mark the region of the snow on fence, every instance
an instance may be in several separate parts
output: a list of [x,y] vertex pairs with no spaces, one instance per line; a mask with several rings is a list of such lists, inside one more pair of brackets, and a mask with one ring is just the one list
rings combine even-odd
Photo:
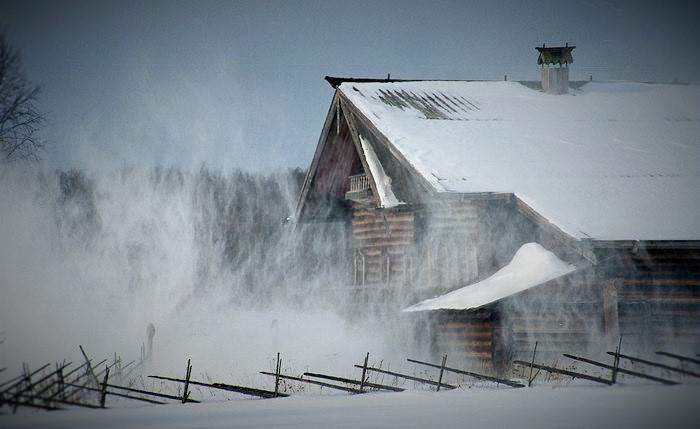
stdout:
[[[613,352],[607,352],[613,359],[611,364],[567,353],[562,354],[573,362],[594,366],[599,371],[596,375],[584,372],[574,367],[559,367],[537,362],[537,342],[530,361],[513,360],[513,368],[521,370],[514,380],[477,373],[463,369],[447,366],[447,355],[443,356],[440,364],[407,358],[408,362],[435,370],[435,379],[392,371],[368,365],[369,353],[365,355],[363,365],[355,364],[354,368],[362,370],[359,380],[328,374],[304,372],[302,376],[282,374],[281,357],[277,354],[275,373],[260,371],[264,375],[275,377],[274,390],[216,382],[212,383],[192,379],[192,363],[188,359],[184,378],[158,375],[151,375],[147,377],[183,386],[180,394],[176,395],[136,388],[130,382],[128,386],[123,384],[134,369],[143,367],[145,357],[143,353],[139,362],[132,361],[123,366],[120,356],[115,355],[111,364],[105,359],[95,364],[80,345],[84,362],[76,367],[70,362],[57,363],[52,371],[49,363],[32,371],[25,363],[21,373],[0,383],[0,414],[4,414],[3,409],[8,406],[14,413],[21,407],[53,411],[72,406],[105,410],[108,396],[156,405],[166,404],[168,400],[184,404],[201,402],[191,398],[190,386],[197,386],[266,399],[289,397],[290,393],[282,392],[280,380],[290,380],[336,390],[355,395],[370,391],[401,392],[406,388],[370,381],[370,374],[377,374],[415,382],[435,390],[459,388],[459,384],[449,384],[443,381],[447,373],[453,373],[483,382],[515,388],[530,387],[541,372],[558,377],[570,377],[610,386],[618,383],[618,374],[668,385],[676,385],[681,381],[668,377],[699,378],[700,353],[692,357],[665,351],[657,351],[656,355],[677,361],[680,367],[622,353],[622,338]],[[620,367],[622,361],[636,364],[635,370]],[[640,365],[650,371],[656,371],[662,374],[652,374],[639,370]],[[130,372],[124,370],[132,365]]]

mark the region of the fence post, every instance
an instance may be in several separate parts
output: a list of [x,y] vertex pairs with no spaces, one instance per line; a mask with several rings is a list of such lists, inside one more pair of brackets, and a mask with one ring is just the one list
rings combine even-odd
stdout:
[[275,376],[275,397],[278,397],[279,387],[280,376],[281,368],[281,363],[280,354],[278,351],[277,356],[277,360]]
[[185,404],[189,398],[189,396],[190,392],[188,391],[189,383],[192,367],[190,363],[191,361],[192,360],[188,359],[187,366],[185,382],[182,399],[182,403]]
[[100,396],[100,408],[105,408],[105,404],[107,392],[107,385],[109,374],[109,367],[107,367],[105,373],[101,387]]
[[438,382],[436,391],[438,391],[439,392],[441,385],[442,378],[444,373],[444,371],[446,364],[447,358],[447,354],[445,354],[442,359],[442,362],[440,370]]
[[620,359],[622,337],[620,336],[617,348],[615,353],[613,366],[612,373],[612,384],[616,384],[617,377]]
[[528,387],[531,387],[531,385],[534,380],[532,373],[533,373],[533,369],[536,353],[538,342],[536,341],[534,349],[530,366],[530,370],[528,380]]
[[360,386],[360,393],[363,393],[363,391],[365,383],[365,379],[368,361],[369,353],[368,351],[367,353],[364,361],[362,375]]

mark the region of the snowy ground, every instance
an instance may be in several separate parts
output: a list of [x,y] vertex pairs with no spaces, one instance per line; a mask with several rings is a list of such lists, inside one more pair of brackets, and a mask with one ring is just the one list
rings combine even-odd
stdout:
[[474,427],[503,428],[514,427],[523,428],[658,428],[697,427],[700,411],[698,399],[700,385],[659,386],[638,385],[606,387],[553,387],[543,386],[520,389],[473,389],[439,392],[375,393],[355,396],[335,395],[309,395],[267,400],[238,400],[213,403],[117,408],[105,410],[75,410],[52,412],[36,412],[23,409],[16,415],[0,415],[0,426],[4,428],[121,428],[128,427],[151,428],[264,428],[273,427],[296,428],[322,427],[337,428],[457,428]]

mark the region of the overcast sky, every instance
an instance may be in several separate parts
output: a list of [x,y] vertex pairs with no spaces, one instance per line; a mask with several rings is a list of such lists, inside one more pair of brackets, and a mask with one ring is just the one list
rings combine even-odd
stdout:
[[49,145],[43,157],[49,167],[115,168],[125,164],[174,165],[195,169],[203,163],[215,167],[268,171],[282,167],[308,167],[333,93],[323,77],[327,75],[375,77],[461,79],[537,79],[535,45],[569,42],[576,45],[572,78],[656,81],[700,81],[700,16],[696,2],[598,1],[339,1],[201,1],[197,2],[161,1],[0,1],[0,24],[10,43],[22,52],[26,75],[43,86],[41,105],[49,120],[44,132]]

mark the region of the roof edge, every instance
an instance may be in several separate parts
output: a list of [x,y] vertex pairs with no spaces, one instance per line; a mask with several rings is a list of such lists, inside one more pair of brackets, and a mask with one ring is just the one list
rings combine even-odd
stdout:
[[386,79],[364,78],[355,78],[351,77],[347,78],[343,77],[325,76],[324,78],[333,88],[337,88],[340,85],[345,82],[360,83],[383,83],[402,82],[406,82],[421,81],[418,79],[392,79],[388,77]]
[[587,239],[583,240],[591,244],[589,245],[594,248],[627,249],[641,248],[656,249],[700,249],[700,240],[606,240]]

